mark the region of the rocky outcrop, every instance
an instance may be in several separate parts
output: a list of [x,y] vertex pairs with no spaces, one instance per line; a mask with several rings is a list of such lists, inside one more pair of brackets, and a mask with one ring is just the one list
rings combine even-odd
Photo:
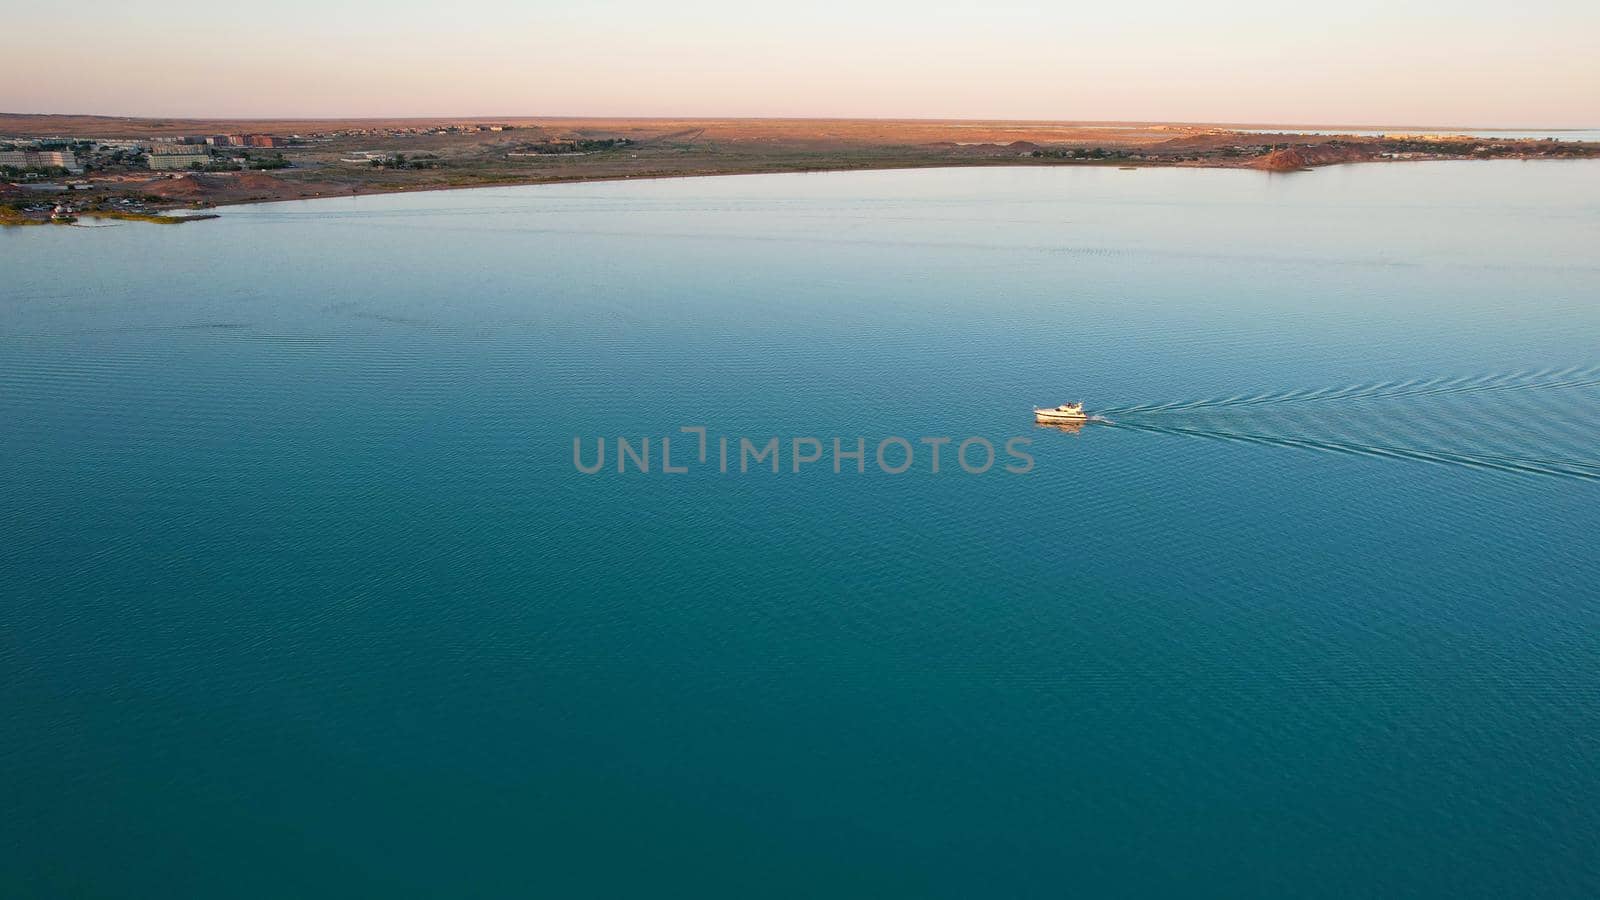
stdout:
[[1326,143],[1314,145],[1299,145],[1275,150],[1250,162],[1249,167],[1270,171],[1296,171],[1317,166],[1376,159],[1376,154],[1372,147],[1358,144]]

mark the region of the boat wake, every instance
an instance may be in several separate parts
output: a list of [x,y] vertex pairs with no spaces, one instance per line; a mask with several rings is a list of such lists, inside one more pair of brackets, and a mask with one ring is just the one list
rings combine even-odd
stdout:
[[1108,421],[1104,424],[1149,432],[1207,438],[1277,447],[1366,456],[1383,459],[1405,460],[1533,475],[1546,475],[1600,482],[1600,460],[1586,462],[1466,453],[1437,449],[1382,446],[1355,442],[1154,425],[1140,423]]
[[1098,424],[1139,431],[1390,460],[1418,462],[1516,474],[1600,482],[1600,365],[1251,394],[1157,404],[1117,406],[1099,410]]
[[1381,382],[1332,388],[1306,389],[1159,404],[1114,407],[1103,410],[1103,414],[1145,413],[1242,407],[1270,404],[1338,401],[1355,402],[1441,395],[1477,394],[1494,391],[1517,391],[1600,386],[1600,366],[1529,370],[1512,373]]

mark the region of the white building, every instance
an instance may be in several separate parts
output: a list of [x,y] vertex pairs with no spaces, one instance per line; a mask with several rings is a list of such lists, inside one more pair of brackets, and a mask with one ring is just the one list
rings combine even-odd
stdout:
[[187,170],[197,163],[202,166],[211,160],[205,146],[168,143],[158,143],[152,147],[147,159],[149,167],[153,170]]
[[18,150],[20,151],[0,151],[0,165],[19,168],[62,168],[72,173],[80,173],[84,170],[71,151]]

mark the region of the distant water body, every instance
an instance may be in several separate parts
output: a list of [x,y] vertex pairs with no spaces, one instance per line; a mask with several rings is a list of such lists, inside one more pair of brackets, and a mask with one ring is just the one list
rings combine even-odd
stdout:
[[[1600,887],[1600,214],[1600,162],[1351,165],[1283,176],[1241,171],[1004,168],[759,176],[485,189],[228,208],[212,223],[0,231],[0,766],[0,896],[949,896],[1596,896]],[[571,439],[673,435],[684,425],[737,436],[1030,436],[1032,473],[789,471],[579,474]],[[1080,399],[1107,420],[1072,434],[1032,426],[1030,407]]]
[[1318,129],[1314,130],[1289,128],[1263,129],[1242,129],[1243,133],[1278,134],[1355,135],[1380,137],[1391,134],[1446,136],[1464,136],[1482,138],[1527,140],[1548,140],[1578,142],[1600,142],[1600,129],[1518,130],[1514,129],[1466,130],[1409,129],[1403,128],[1379,129]]

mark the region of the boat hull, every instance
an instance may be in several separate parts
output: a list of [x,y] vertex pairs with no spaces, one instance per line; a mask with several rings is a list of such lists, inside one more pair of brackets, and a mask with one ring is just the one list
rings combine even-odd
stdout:
[[1047,424],[1082,423],[1087,421],[1087,416],[1082,413],[1070,413],[1045,410],[1035,410],[1036,423]]

